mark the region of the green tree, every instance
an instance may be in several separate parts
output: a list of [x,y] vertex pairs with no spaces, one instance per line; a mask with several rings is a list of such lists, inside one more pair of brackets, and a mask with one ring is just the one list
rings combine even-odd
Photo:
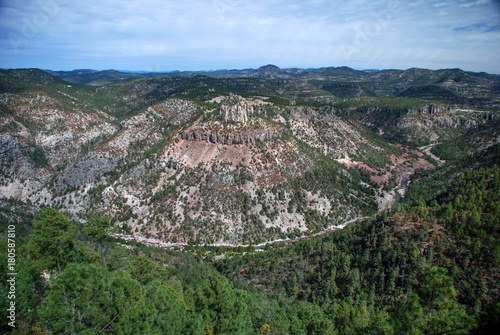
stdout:
[[361,306],[357,308],[354,311],[352,319],[353,322],[352,327],[360,331],[365,329],[369,325],[370,319],[370,315],[366,307],[365,306]]
[[290,329],[290,321],[287,316],[287,312],[285,308],[281,307],[279,307],[274,311],[271,319],[271,323],[270,323],[274,333],[277,334],[288,334]]
[[248,307],[247,301],[248,297],[246,292],[239,290],[233,288],[226,278],[219,275],[211,275],[204,283],[202,288],[198,295],[196,305],[196,310],[203,315],[207,331],[211,329],[217,334],[247,334],[251,329],[250,315],[247,313]]
[[371,334],[376,335],[381,334],[390,335],[394,334],[393,326],[391,323],[390,317],[386,309],[381,311],[377,311],[372,314],[370,318],[370,323],[368,327],[362,332],[365,334]]
[[177,335],[184,334],[189,335],[194,334],[198,334],[202,335],[204,331],[202,318],[189,311],[184,301],[182,287],[179,282],[164,282],[156,281],[147,287],[146,298],[146,302],[149,308],[153,311],[152,318],[152,334],[166,334]]
[[410,293],[403,309],[403,315],[399,315],[399,320],[400,332],[404,333],[425,334],[442,334],[446,333],[461,334],[468,334],[475,325],[475,320],[466,313],[465,307],[459,304],[456,299],[456,292],[454,288],[452,279],[446,275],[446,270],[435,266],[431,267],[426,265],[418,275],[417,281],[413,286],[414,291]]
[[81,334],[102,333],[125,334],[149,334],[152,311],[146,308],[145,300],[145,292],[140,283],[134,280],[125,272],[107,272],[97,265],[69,264],[60,275],[52,282],[52,286],[38,313],[50,332],[60,334]]
[[139,281],[141,284],[146,285],[152,283],[155,279],[161,281],[166,281],[169,277],[166,269],[152,261],[152,260],[145,256],[141,255],[132,259],[130,262],[131,267],[130,272],[133,278]]
[[[16,257],[15,270],[9,269],[8,264],[8,250],[13,248],[8,248],[8,239],[0,239],[0,315],[2,322],[0,322],[0,334],[5,334],[9,333],[13,330],[7,323],[13,320],[6,318],[10,313],[7,308],[11,308],[10,302],[13,301],[11,295],[15,294],[16,329],[21,329],[23,326],[30,327],[36,322],[36,316],[35,312],[36,308],[41,302],[47,288],[45,283],[33,263],[25,260],[20,251],[21,247],[16,249]],[[17,273],[15,280],[15,285],[11,287],[12,281],[12,277],[8,273]]]
[[101,255],[101,260],[103,269],[105,268],[104,253],[104,248],[103,243],[105,239],[111,231],[112,227],[110,223],[110,220],[108,216],[92,215],[87,221],[83,229],[83,231],[85,234],[94,238],[99,242]]
[[288,311],[289,317],[291,320],[291,325],[290,329],[293,334],[314,335],[324,334],[325,335],[331,335],[336,334],[333,324],[326,316],[319,306],[305,301],[298,300],[292,305]]
[[56,267],[60,274],[62,270],[62,266],[69,262],[74,255],[75,234],[77,230],[76,226],[70,224],[67,218],[55,209],[47,207],[40,210],[34,219],[34,230],[30,235],[27,248],[30,259],[37,261],[42,268],[52,269]]

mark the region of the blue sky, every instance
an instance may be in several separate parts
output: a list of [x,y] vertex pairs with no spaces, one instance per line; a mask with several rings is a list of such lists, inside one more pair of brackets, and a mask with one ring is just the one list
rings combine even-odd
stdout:
[[500,74],[500,1],[494,0],[352,0],[348,1],[322,0],[174,0],[129,0],[0,0],[0,68],[34,67],[57,70],[68,70],[80,68],[158,71],[187,70],[205,70],[255,68],[269,63],[284,68],[292,67],[313,68],[332,66],[347,66],[358,69],[404,69],[415,67],[434,69],[455,68]]

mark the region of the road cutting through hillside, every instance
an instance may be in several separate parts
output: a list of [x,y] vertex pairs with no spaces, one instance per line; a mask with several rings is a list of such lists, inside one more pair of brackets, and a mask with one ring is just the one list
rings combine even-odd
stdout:
[[440,144],[438,143],[434,143],[432,144],[427,146],[423,146],[418,148],[422,153],[426,154],[432,158],[437,162],[439,166],[441,166],[447,162],[441,159],[433,153],[432,154],[432,149],[436,144]]
[[193,245],[183,242],[165,242],[155,239],[132,235],[118,234],[111,234],[110,236],[114,238],[121,239],[125,241],[134,241],[147,246],[167,249],[178,248],[183,248],[187,246],[204,247],[227,247],[231,248],[244,247],[253,247],[258,248],[279,243],[293,243],[301,240],[308,239],[336,231],[345,228],[347,225],[370,218],[371,217],[360,217],[348,221],[338,226],[331,226],[320,232],[305,236],[303,236],[291,239],[280,239],[264,242],[259,244],[241,245],[226,244],[222,243]]

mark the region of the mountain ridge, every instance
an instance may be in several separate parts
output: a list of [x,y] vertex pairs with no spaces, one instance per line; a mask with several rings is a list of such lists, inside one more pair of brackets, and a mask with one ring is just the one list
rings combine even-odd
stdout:
[[268,64],[255,69],[251,68],[245,69],[223,69],[203,71],[181,71],[177,70],[162,72],[116,70],[112,69],[106,70],[79,69],[68,71],[60,71],[46,70],[46,72],[64,79],[73,80],[77,82],[78,77],[84,85],[93,81],[100,82],[95,78],[80,78],[88,75],[105,77],[109,80],[127,80],[135,78],[144,78],[170,76],[191,77],[199,75],[203,75],[211,77],[246,77],[269,78],[313,78],[316,76],[330,76],[351,74],[352,75],[361,76],[364,74],[376,74],[382,72],[396,72],[400,73],[423,72],[440,72],[463,73],[471,75],[486,77],[499,77],[499,75],[491,74],[484,72],[477,73],[456,68],[434,70],[430,70],[422,68],[411,68],[404,70],[389,69],[373,70],[357,70],[346,66],[313,68],[280,68],[272,64]]

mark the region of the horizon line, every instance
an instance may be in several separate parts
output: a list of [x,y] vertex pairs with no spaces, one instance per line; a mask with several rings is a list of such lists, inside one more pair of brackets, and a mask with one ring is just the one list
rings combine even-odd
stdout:
[[309,67],[286,67],[282,68],[273,64],[267,64],[256,68],[249,67],[245,68],[225,68],[205,70],[174,70],[160,71],[138,70],[119,69],[109,68],[100,70],[89,68],[75,68],[71,70],[63,70],[45,69],[36,67],[14,68],[8,68],[0,67],[1,69],[6,70],[38,69],[47,72],[47,71],[60,72],[87,71],[103,72],[108,71],[114,71],[124,73],[135,73],[139,74],[154,73],[162,73],[189,72],[194,73],[198,72],[203,73],[207,73],[223,71],[239,71],[252,70],[256,71],[263,68],[270,66],[274,67],[280,70],[292,70],[296,69],[301,70],[309,70],[332,69],[345,68],[357,71],[367,72],[370,71],[375,71],[379,72],[384,71],[407,71],[412,69],[433,71],[452,70],[458,70],[466,72],[479,73],[484,73],[492,75],[500,75],[495,73],[491,73],[484,71],[469,71],[456,67],[433,69],[418,67],[412,67],[404,69],[392,68],[379,69],[375,68],[353,68],[345,65],[339,66]]

